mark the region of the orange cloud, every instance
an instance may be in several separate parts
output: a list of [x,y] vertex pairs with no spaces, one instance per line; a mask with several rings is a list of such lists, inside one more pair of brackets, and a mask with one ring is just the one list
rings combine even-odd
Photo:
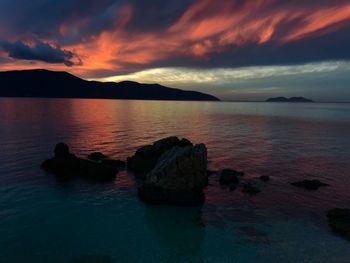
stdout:
[[[79,44],[69,45],[62,45],[64,49],[70,50],[79,55],[83,61],[83,65],[74,67],[69,70],[75,73],[89,77],[93,76],[94,72],[99,71],[115,72],[128,70],[132,67],[143,67],[156,62],[181,57],[187,57],[199,59],[207,59],[210,54],[223,52],[233,46],[240,46],[251,43],[258,45],[264,45],[270,42],[281,44],[310,37],[340,23],[350,19],[350,3],[337,4],[300,6],[292,6],[286,2],[277,4],[277,1],[271,0],[246,1],[240,5],[232,1],[197,0],[169,27],[159,31],[139,32],[128,32],[128,24],[134,17],[133,7],[128,4],[121,7],[116,15],[116,19],[112,29],[106,30],[98,34],[82,40]],[[79,28],[89,22],[85,19],[69,24],[63,24],[59,27],[59,31],[62,36],[79,32]],[[49,67],[43,63],[35,63],[35,67],[42,66],[46,68],[68,69],[61,65],[53,65]],[[11,64],[13,68],[21,67],[26,69],[30,64],[17,61]],[[10,67],[10,64],[1,64],[0,69]]]
[[300,27],[296,28],[285,37],[283,41],[294,41],[306,37],[311,34],[336,24],[350,19],[350,3],[344,5],[334,6],[318,10],[313,10],[315,11],[308,14],[304,13],[303,19],[303,23]]

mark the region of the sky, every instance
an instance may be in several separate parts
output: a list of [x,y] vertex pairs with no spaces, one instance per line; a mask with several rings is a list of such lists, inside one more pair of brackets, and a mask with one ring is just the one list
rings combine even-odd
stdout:
[[202,91],[215,95],[224,100],[262,100],[274,96],[303,96],[320,101],[350,101],[350,0],[319,0],[315,1],[297,0],[179,0],[175,1],[149,0],[0,0],[0,71],[39,68],[69,72],[82,78],[91,80],[112,81],[132,80],[147,83],[158,83],[172,87]]

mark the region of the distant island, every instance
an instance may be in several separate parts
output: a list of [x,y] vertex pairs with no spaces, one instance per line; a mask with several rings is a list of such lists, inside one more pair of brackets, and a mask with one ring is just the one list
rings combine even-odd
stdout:
[[302,97],[293,97],[289,98],[283,97],[277,97],[273,98],[270,98],[265,101],[268,102],[313,102],[315,101]]
[[158,84],[143,84],[131,81],[115,82],[108,82],[88,81],[77,77],[66,72],[59,72],[39,69],[33,70],[11,71],[0,72],[0,97],[28,97],[51,98],[92,98],[115,99],[129,99],[152,100],[182,100],[205,101],[219,101],[219,99],[211,95],[194,91],[190,91],[166,87]]

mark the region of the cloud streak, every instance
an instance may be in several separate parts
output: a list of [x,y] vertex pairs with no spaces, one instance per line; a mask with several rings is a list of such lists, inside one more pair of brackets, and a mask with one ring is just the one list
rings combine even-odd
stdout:
[[[254,65],[285,64],[337,59],[342,56],[346,59],[350,58],[349,47],[341,46],[344,41],[350,41],[350,36],[342,36],[342,29],[349,33],[350,4],[345,1],[306,3],[295,1],[293,5],[284,1],[263,0],[255,1],[223,1],[201,0],[193,3],[186,8],[173,23],[169,24],[166,28],[141,32],[129,28],[128,26],[135,18],[134,6],[130,4],[121,5],[114,25],[96,36],[76,45],[69,46],[69,48],[76,49],[78,53],[85,54],[86,71],[93,75],[97,72],[101,73],[106,72],[106,76],[112,72],[119,74],[127,71],[131,72],[143,69],[162,66],[179,66],[214,67],[220,65],[232,67]],[[326,39],[329,35],[333,36],[333,43]],[[316,43],[319,48],[312,48]],[[335,41],[336,36],[342,40]],[[294,54],[288,57],[288,53]],[[337,50],[332,49],[337,46]]]
[[[43,0],[30,2],[22,0],[2,0],[0,4],[0,70],[6,70],[44,67],[55,70],[67,70],[82,77],[91,78],[103,78],[115,76],[130,77],[152,73],[155,80],[155,73],[160,74],[171,80],[173,75],[158,71],[168,67],[172,74],[187,81],[188,85],[207,79],[211,73],[219,74],[222,83],[229,71],[240,76],[242,67],[247,67],[258,80],[262,73],[267,74],[269,67],[273,67],[275,74],[290,74],[304,66],[294,66],[307,64],[306,68],[318,70],[321,64],[331,72],[334,66],[333,62],[322,63],[326,61],[350,61],[350,3],[346,0],[327,0],[311,1],[293,0],[289,1],[275,0],[229,0],[225,1],[205,0],[185,0],[173,1],[151,0],[103,0],[99,1],[87,0]],[[199,69],[207,74],[186,74],[177,70],[182,69],[190,73]],[[262,72],[254,67],[263,67]]]

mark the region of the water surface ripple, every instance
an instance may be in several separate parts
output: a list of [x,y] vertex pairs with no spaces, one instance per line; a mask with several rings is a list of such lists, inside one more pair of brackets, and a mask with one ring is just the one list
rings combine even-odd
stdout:
[[[350,188],[350,104],[313,104],[140,101],[60,99],[10,99],[0,99],[0,262],[8,263],[29,262],[112,262],[350,262],[349,242],[333,234],[327,226],[325,212],[332,207],[349,207]],[[58,142],[63,141],[70,145],[73,152],[82,157],[93,151],[100,151],[117,159],[126,159],[140,146],[170,135],[188,138],[196,143],[203,142],[208,146],[209,168],[213,170],[229,167],[245,171],[246,177],[252,179],[261,175],[268,175],[272,178],[270,183],[257,182],[263,192],[253,197],[245,195],[238,190],[232,192],[219,186],[217,176],[212,176],[206,191],[207,200],[202,208],[180,208],[145,205],[138,200],[136,194],[137,181],[125,171],[119,173],[114,182],[98,184],[78,179],[67,183],[59,181],[39,168],[41,162],[52,155],[53,146]],[[305,178],[317,178],[331,185],[313,193],[290,186],[289,182]]]

